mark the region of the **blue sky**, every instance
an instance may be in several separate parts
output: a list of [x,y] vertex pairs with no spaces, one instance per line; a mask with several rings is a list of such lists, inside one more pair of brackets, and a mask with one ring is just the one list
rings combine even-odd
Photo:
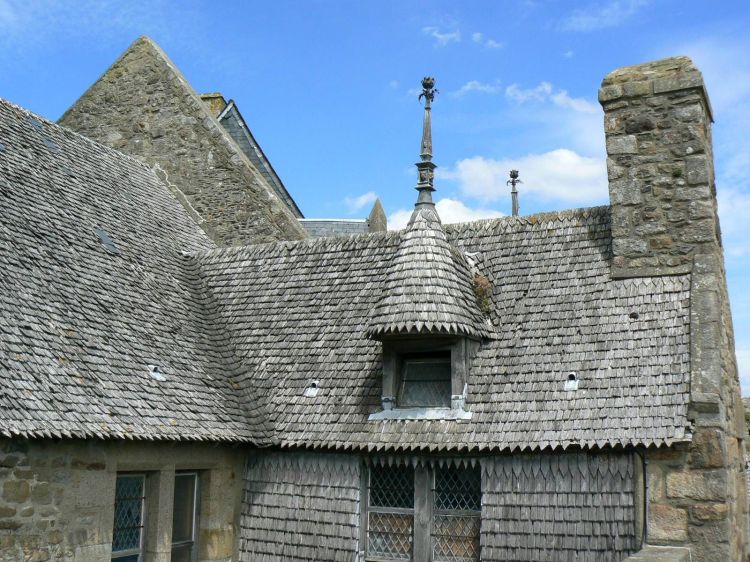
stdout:
[[704,73],[715,114],[714,137],[719,202],[743,393],[750,394],[750,201],[750,8],[746,1],[665,0],[535,1],[394,1],[218,2],[0,0],[0,96],[56,120],[138,35],[146,34],[157,40],[198,92],[219,91],[235,101],[286,185],[307,217],[365,216],[375,196],[380,197],[393,225],[403,222],[415,198],[415,162],[418,156],[422,114],[416,96],[422,75],[435,75],[440,92],[433,110],[434,161],[439,165],[436,198],[444,222],[508,214],[511,206],[505,177],[511,166],[520,169],[522,214],[607,203],[602,114],[595,96],[603,75],[617,67],[684,53],[692,57]]

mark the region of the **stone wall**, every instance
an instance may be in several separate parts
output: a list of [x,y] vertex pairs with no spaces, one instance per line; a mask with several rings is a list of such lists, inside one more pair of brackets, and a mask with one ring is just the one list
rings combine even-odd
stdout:
[[114,513],[115,482],[118,471],[144,471],[147,475],[147,528],[145,546],[149,562],[168,562],[170,558],[173,489],[175,470],[200,470],[201,498],[199,557],[200,562],[225,562],[236,559],[236,531],[239,515],[239,502],[244,454],[235,448],[193,444],[162,444],[125,442],[0,440],[0,562],[101,562],[110,559]]
[[701,75],[689,59],[681,57],[615,70],[604,79],[598,96],[604,107],[612,220],[613,254],[612,277],[691,274],[691,376],[689,418],[692,424],[692,443],[647,452],[649,489],[648,544],[690,547],[693,562],[716,560],[744,560],[748,550],[748,505],[743,457],[746,430],[739,388],[717,210],[711,139],[711,109]]
[[259,172],[246,157],[168,58],[150,39],[141,36],[60,119],[60,124],[99,142],[146,161],[167,185],[205,231],[218,245],[227,246],[307,238],[306,233]]

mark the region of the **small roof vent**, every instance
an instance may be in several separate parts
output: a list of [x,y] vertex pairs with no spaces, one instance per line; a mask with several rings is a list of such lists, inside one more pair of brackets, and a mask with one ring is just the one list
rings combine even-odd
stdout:
[[44,137],[44,142],[47,148],[52,152],[57,152],[61,149],[59,147],[52,139],[48,137]]
[[29,116],[28,118],[27,116],[27,122],[33,127],[39,131],[43,131],[43,125],[41,122],[34,118]]
[[153,365],[149,364],[148,367],[149,375],[155,380],[162,382],[166,381],[166,378],[158,365]]
[[567,374],[567,379],[564,384],[564,390],[569,391],[574,391],[578,389],[578,378],[576,372],[571,372]]
[[0,152],[4,152],[6,150],[6,146],[2,143],[0,143]]
[[120,252],[112,239],[107,232],[100,228],[96,228],[95,231],[99,239],[102,246],[110,253],[115,254],[119,254]]
[[320,380],[312,380],[305,389],[303,393],[304,397],[313,398],[317,396],[319,392],[320,388]]

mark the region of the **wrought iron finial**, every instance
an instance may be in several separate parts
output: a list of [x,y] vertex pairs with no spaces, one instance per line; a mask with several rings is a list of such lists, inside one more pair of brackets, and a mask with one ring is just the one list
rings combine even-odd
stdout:
[[420,102],[423,97],[426,99],[427,108],[430,104],[433,101],[436,94],[439,93],[439,90],[435,89],[435,81],[434,77],[428,77],[423,78],[421,83],[423,88],[421,93],[419,94],[418,98]]
[[519,178],[519,170],[511,170],[509,174],[510,178],[506,183],[506,185],[511,185],[512,205],[512,216],[518,216],[519,212],[518,193],[516,186],[519,183],[523,183]]
[[421,161],[416,164],[418,171],[418,182],[416,188],[419,192],[418,200],[416,205],[418,208],[424,206],[433,206],[433,203],[431,194],[434,190],[433,183],[435,164],[432,163],[431,109],[431,104],[434,99],[435,95],[438,91],[435,87],[435,79],[432,77],[424,77],[422,80],[422,92],[418,98],[420,102],[423,97],[425,101],[423,127],[420,155]]

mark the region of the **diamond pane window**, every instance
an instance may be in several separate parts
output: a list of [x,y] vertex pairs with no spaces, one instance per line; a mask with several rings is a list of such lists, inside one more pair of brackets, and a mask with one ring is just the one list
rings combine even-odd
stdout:
[[436,468],[435,475],[434,500],[434,511],[432,529],[433,562],[466,562],[479,560],[479,544],[481,501],[481,474],[478,466],[471,468],[458,468],[454,466]]
[[451,407],[451,366],[450,353],[442,353],[419,356],[408,356],[403,359],[400,388],[398,400],[399,407]]
[[368,519],[368,555],[389,560],[411,560],[413,533],[413,514],[382,513],[370,511]]
[[121,562],[140,562],[142,550],[143,524],[145,497],[145,476],[141,474],[124,474],[117,476],[116,482],[112,552],[112,559]]
[[471,468],[444,467],[437,470],[435,476],[435,509],[442,511],[481,511],[481,476],[478,466]]
[[410,466],[375,466],[370,469],[369,480],[367,531],[367,556],[381,560],[411,560],[413,544],[414,502],[414,468]]
[[370,496],[369,503],[370,507],[403,508],[412,509],[414,505],[414,471],[413,467],[402,466],[404,467],[372,467],[370,474]]

